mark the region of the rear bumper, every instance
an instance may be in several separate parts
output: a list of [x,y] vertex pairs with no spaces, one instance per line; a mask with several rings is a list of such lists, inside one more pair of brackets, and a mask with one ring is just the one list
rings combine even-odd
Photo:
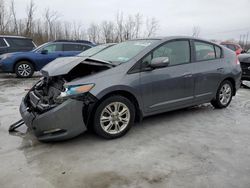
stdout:
[[20,106],[20,113],[26,125],[33,130],[38,140],[43,141],[57,141],[69,139],[74,137],[82,133],[87,129],[84,123],[83,118],[82,111],[83,107],[83,103],[84,102],[72,99],[68,99],[68,100],[64,102],[56,107],[42,114],[38,114],[34,112],[31,112],[25,104],[23,99]]

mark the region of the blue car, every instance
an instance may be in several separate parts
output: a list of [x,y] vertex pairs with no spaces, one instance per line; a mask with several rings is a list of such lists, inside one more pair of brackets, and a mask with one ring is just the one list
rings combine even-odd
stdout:
[[11,73],[15,73],[18,77],[23,78],[27,78],[32,76],[34,72],[42,69],[45,65],[59,57],[63,57],[74,56],[96,45],[92,42],[86,41],[76,41],[56,40],[58,41],[49,42],[42,45],[31,51],[27,52],[20,52],[10,53],[4,54],[0,56],[0,72]]

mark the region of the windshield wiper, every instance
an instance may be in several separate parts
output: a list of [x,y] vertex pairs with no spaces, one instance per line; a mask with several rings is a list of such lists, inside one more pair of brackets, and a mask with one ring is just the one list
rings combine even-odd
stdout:
[[113,67],[117,66],[114,64],[112,63],[114,62],[102,60],[89,57],[85,60],[87,60],[96,61],[102,63],[110,65]]

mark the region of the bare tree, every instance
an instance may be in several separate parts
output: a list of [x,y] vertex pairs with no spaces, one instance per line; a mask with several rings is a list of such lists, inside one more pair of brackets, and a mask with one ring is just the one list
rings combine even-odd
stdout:
[[97,24],[93,23],[92,23],[88,29],[88,33],[89,39],[90,40],[96,43],[100,42],[99,41],[99,26]]
[[31,36],[33,23],[34,16],[35,10],[35,5],[33,0],[31,0],[29,5],[28,5],[26,10],[27,12],[26,26],[25,35],[27,36]]
[[153,36],[155,35],[157,30],[158,30],[159,26],[158,21],[154,18],[150,18],[149,20],[149,17],[146,21],[146,36],[149,37]]
[[117,35],[117,42],[122,42],[123,40],[123,31],[124,33],[123,28],[124,30],[123,21],[123,12],[118,12],[116,16],[116,23],[117,27],[116,25]]
[[200,27],[198,26],[194,26],[192,32],[192,36],[195,37],[199,37],[200,33]]
[[46,22],[46,26],[47,32],[46,30],[48,40],[52,40],[56,38],[55,36],[54,29],[55,29],[54,26],[55,23],[59,17],[58,13],[56,11],[52,11],[48,8],[45,10],[45,14],[44,14]]
[[38,44],[57,39],[85,39],[87,38],[92,41],[97,43],[104,42],[108,43],[111,42],[122,42],[122,41],[140,37],[142,32],[145,32],[145,35],[149,37],[155,35],[158,28],[158,22],[155,18],[147,19],[145,23],[142,16],[138,13],[134,15],[130,15],[124,16],[123,12],[117,12],[114,20],[107,20],[100,23],[102,24],[93,23],[88,26],[86,30],[80,22],[67,22],[59,20],[59,14],[49,8],[45,9],[44,14],[40,17],[36,16],[35,12],[36,12],[35,0],[30,0],[25,11],[26,13],[25,18],[18,18],[15,5],[16,0],[9,0],[9,8],[6,8],[5,0],[0,0],[0,34],[7,34],[24,35],[32,38]]
[[135,34],[135,23],[134,18],[130,15],[129,15],[124,25],[124,30],[123,28],[124,32],[124,40],[128,40],[134,38]]
[[135,16],[135,38],[139,38],[140,36],[140,32],[142,24],[142,14],[141,16],[138,12]]
[[115,36],[114,30],[114,26],[113,22],[109,21],[110,22],[106,21],[103,21],[101,25],[102,31],[103,39],[105,42],[106,43],[114,42],[114,34]]
[[7,28],[9,27],[10,17],[7,11],[6,10],[5,2],[4,0],[0,0],[0,33],[3,34],[8,33]]
[[16,15],[15,4],[14,0],[12,0],[10,6],[10,12],[13,23],[13,31],[17,36],[19,34],[18,23]]

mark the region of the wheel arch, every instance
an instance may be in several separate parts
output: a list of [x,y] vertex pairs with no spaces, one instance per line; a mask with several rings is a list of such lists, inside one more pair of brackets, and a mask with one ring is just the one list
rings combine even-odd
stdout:
[[228,81],[232,84],[233,88],[233,96],[237,95],[236,94],[236,82],[234,78],[230,77],[226,77],[221,83],[222,83],[227,80]]
[[17,59],[14,64],[13,66],[13,70],[12,68],[13,72],[15,72],[15,68],[17,64],[18,63],[22,61],[26,61],[32,64],[34,68],[34,71],[37,71],[36,65],[35,64],[31,59],[27,58],[19,58],[21,59]]
[[135,121],[138,122],[143,118],[143,114],[142,111],[141,106],[138,100],[135,96],[135,95],[130,92],[126,90],[115,90],[110,92],[109,92],[105,94],[96,102],[88,107],[89,108],[84,110],[86,114],[86,111],[88,111],[88,113],[87,117],[83,117],[85,122],[88,126],[89,128],[89,123],[91,123],[93,119],[94,115],[94,113],[99,104],[104,100],[110,97],[115,95],[119,95],[125,97],[131,101],[134,104],[135,108]]

